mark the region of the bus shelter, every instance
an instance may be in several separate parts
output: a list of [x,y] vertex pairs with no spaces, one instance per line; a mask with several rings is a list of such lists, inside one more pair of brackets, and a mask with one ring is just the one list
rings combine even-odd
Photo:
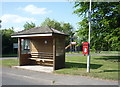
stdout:
[[64,33],[49,27],[37,27],[33,28],[26,30],[21,31],[13,34],[12,37],[14,37],[18,38],[18,50],[19,64],[20,66],[31,65],[35,65],[48,66],[52,66],[54,71],[55,70],[57,69],[64,68],[65,66],[65,37],[68,36]]

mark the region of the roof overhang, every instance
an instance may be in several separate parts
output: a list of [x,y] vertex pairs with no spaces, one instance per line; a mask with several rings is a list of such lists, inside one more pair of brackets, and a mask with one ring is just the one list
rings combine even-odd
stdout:
[[52,32],[51,34],[34,34],[22,35],[13,35],[10,37],[32,37],[45,36],[52,36]]

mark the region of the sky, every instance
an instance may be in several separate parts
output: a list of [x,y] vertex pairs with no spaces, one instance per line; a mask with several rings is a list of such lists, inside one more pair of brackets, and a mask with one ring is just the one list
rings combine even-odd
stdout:
[[1,13],[0,16],[1,21],[2,19],[2,29],[7,29],[13,27],[15,31],[19,31],[23,30],[23,25],[27,22],[32,22],[36,24],[37,26],[41,26],[39,25],[47,18],[53,19],[59,22],[61,22],[70,23],[74,28],[74,30],[76,30],[78,26],[77,24],[80,20],[81,22],[81,18],[79,17],[75,14],[73,14],[73,12],[75,9],[73,8],[74,4],[75,3],[65,2],[2,2],[2,9],[1,8],[0,10],[2,10],[2,15]]

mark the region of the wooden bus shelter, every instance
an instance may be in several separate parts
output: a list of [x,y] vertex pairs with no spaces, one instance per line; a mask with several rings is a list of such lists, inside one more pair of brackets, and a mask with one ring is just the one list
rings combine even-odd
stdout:
[[27,65],[37,65],[48,66],[52,66],[54,71],[55,70],[57,69],[64,68],[65,66],[65,36],[67,36],[67,35],[59,31],[52,28],[46,27],[37,27],[33,28],[26,30],[21,31],[16,33],[11,36],[13,37],[17,37],[18,39],[18,50],[19,60],[19,64],[20,66]]

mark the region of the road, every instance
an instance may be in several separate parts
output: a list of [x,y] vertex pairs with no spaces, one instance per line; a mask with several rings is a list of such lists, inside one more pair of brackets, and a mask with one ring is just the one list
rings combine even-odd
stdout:
[[[0,57],[0,61],[2,59],[17,59],[19,57]],[[83,56],[83,54],[66,54],[66,56]],[[102,56],[107,55],[119,55],[117,54],[90,54],[93,55],[104,55]]]
[[35,72],[33,71],[25,70],[13,68],[5,68],[5,66],[2,70],[2,84],[5,85],[118,85],[118,82],[116,81],[109,81],[96,79],[90,78],[79,76],[64,75],[60,75],[51,73]]
[[0,60],[7,59],[17,59],[19,57],[0,57]]

